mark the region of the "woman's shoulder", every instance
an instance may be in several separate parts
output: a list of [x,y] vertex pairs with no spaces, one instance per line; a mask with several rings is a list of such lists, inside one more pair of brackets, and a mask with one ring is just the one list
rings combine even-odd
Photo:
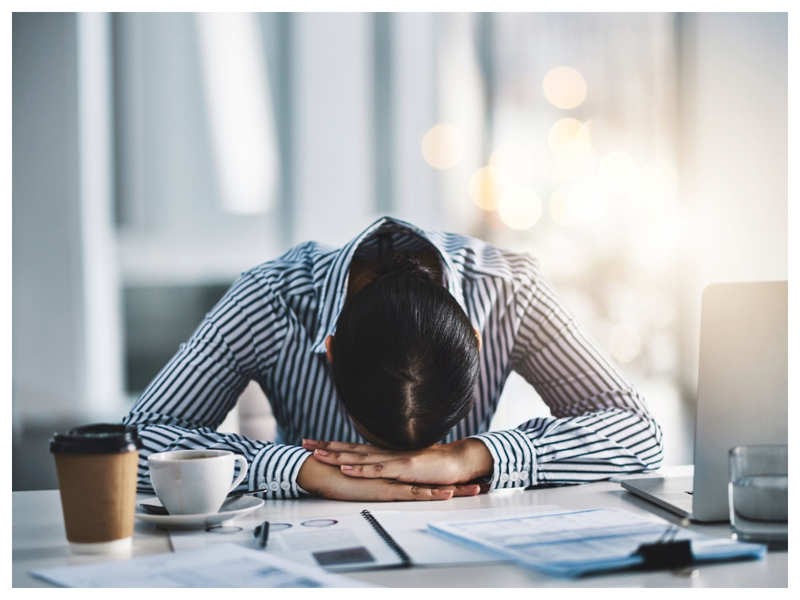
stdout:
[[242,275],[252,275],[270,279],[279,278],[283,275],[292,274],[312,273],[320,267],[318,266],[333,255],[334,249],[315,241],[306,241],[293,246],[278,256],[267,260],[243,272]]
[[276,299],[281,299],[291,304],[293,298],[315,296],[323,282],[327,267],[335,256],[337,250],[315,241],[306,241],[293,246],[277,257],[267,260],[241,273],[241,278],[258,284],[264,293]]
[[483,277],[498,278],[512,282],[517,282],[521,279],[528,279],[539,274],[539,263],[537,258],[528,251],[510,249],[479,238],[463,234],[448,232],[430,232],[430,236],[435,239],[464,277]]

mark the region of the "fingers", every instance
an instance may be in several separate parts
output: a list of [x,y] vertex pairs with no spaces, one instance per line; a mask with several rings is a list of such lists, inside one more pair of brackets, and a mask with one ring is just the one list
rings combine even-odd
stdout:
[[365,444],[330,441],[325,441],[306,439],[302,439],[302,447],[309,450],[320,449],[333,451],[365,453],[379,451],[377,447]]
[[409,489],[403,491],[404,494],[408,494],[408,498],[396,498],[399,500],[407,499],[416,501],[420,500],[424,501],[447,500],[456,497],[464,497],[478,495],[481,490],[479,485],[475,484],[463,484],[465,485],[443,486],[432,487],[415,485],[405,486]]
[[[419,494],[425,495],[419,490],[434,490],[446,497],[465,497],[479,495],[483,488],[478,484],[472,483],[468,484],[440,485],[439,486],[423,485],[410,485],[411,488],[415,488],[415,499],[441,499],[443,497],[434,495],[430,498],[420,498]],[[369,465],[356,465],[358,466],[344,465],[340,466],[341,472],[349,477],[367,479],[380,479],[387,480],[396,479],[397,476],[393,473],[393,462],[386,465],[381,464]],[[452,495],[446,496],[448,491],[452,491]]]
[[395,484],[393,492],[393,500],[426,501],[447,500],[452,498],[455,490],[452,486],[435,487],[401,484]]
[[304,439],[303,446],[312,450],[315,462],[333,467],[355,485],[379,494],[382,500],[437,500],[477,495],[482,491],[480,485],[473,483],[455,483],[464,480],[452,457],[440,448],[431,448],[423,451],[401,452],[386,450],[365,444],[320,441]]
[[385,454],[378,454],[370,452],[361,453],[351,452],[326,450],[317,448],[313,452],[316,459],[327,464],[335,465],[350,464],[372,464],[382,462],[391,458],[391,455]]
[[479,495],[481,491],[480,485],[476,484],[464,484],[462,485],[456,485],[454,492],[454,497],[462,497]]
[[401,461],[392,461],[387,463],[379,462],[374,464],[360,465],[341,465],[340,469],[343,474],[352,477],[397,479],[402,472],[402,468]]

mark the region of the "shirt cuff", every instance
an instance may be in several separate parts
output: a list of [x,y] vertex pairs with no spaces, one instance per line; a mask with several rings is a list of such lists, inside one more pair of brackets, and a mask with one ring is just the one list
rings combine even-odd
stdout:
[[311,452],[301,447],[278,444],[272,444],[257,454],[251,466],[249,481],[251,489],[265,489],[264,498],[280,499],[297,498],[309,493],[297,484],[297,477],[301,467],[307,458],[311,456]]
[[513,429],[501,431],[491,432],[470,436],[484,443],[492,457],[494,466],[489,485],[489,489],[520,488],[528,487],[536,482],[536,454],[532,441],[521,431]]

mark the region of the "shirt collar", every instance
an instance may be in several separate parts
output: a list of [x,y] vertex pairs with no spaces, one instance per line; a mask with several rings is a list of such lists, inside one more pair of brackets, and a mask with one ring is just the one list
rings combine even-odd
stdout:
[[461,276],[450,257],[437,238],[410,223],[384,215],[377,220],[338,250],[323,280],[317,320],[318,326],[312,349],[313,353],[325,353],[325,339],[334,333],[337,319],[345,302],[350,263],[360,243],[380,230],[391,230],[395,229],[406,230],[423,238],[435,248],[440,258],[448,290],[467,315],[461,284]]

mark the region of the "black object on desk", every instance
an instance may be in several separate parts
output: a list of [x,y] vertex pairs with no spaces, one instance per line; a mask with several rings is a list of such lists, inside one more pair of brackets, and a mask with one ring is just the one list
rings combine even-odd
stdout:
[[370,524],[376,532],[398,556],[401,561],[400,567],[404,568],[411,567],[413,563],[410,557],[406,552],[396,541],[391,535],[380,523],[369,510],[365,509],[360,513]]
[[679,528],[673,525],[668,527],[659,539],[652,543],[640,545],[635,553],[642,557],[644,561],[643,566],[647,568],[678,568],[687,566],[694,562],[694,557],[691,548],[691,542],[687,539],[674,541],[675,536],[679,533]]
[[270,525],[268,521],[264,521],[263,523],[259,525],[255,528],[253,533],[257,540],[259,547],[263,549],[266,547],[268,542]]
[[677,568],[684,567],[693,563],[694,559],[691,549],[691,545],[689,540],[680,540],[678,541],[657,543],[653,544],[641,544],[636,552],[644,559],[644,566],[648,568]]

